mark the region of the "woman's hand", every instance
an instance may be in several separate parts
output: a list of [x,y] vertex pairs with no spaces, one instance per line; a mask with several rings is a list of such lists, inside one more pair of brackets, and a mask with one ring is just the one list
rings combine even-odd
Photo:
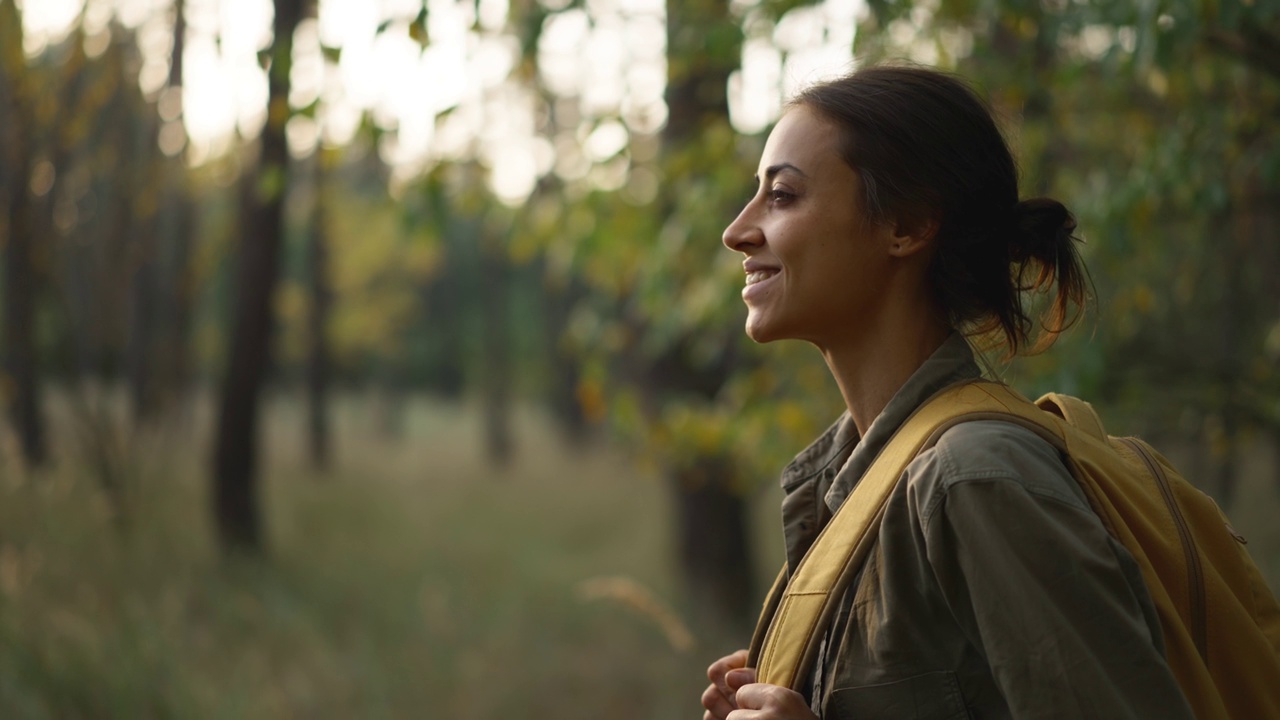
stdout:
[[707,674],[711,683],[702,695],[702,704],[706,710],[702,720],[817,720],[800,694],[786,688],[756,682],[756,671],[745,667],[748,651],[740,650],[713,663],[708,668]]
[[735,697],[737,708],[728,715],[726,720],[818,720],[809,707],[803,696],[792,690],[779,686],[752,682],[746,683],[741,680],[754,680],[755,672],[748,670],[737,670],[728,674],[726,681],[731,687],[737,685]]
[[704,692],[701,699],[705,710],[703,720],[726,720],[729,714],[738,707],[734,699],[738,687],[749,682],[754,682],[755,673],[751,670],[749,678],[731,687],[728,683],[727,677],[731,671],[738,670],[745,667],[749,651],[743,649],[721,658],[708,666],[707,675],[711,683]]

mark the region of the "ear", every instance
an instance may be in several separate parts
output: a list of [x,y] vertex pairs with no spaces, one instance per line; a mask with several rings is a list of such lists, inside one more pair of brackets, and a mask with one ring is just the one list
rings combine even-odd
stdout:
[[938,230],[939,222],[935,217],[901,217],[893,224],[889,247],[890,256],[906,258],[921,252],[930,248]]

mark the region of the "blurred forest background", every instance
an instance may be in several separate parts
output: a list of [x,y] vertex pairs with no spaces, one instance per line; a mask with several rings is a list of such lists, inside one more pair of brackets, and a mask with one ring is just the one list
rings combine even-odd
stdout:
[[1019,154],[1026,195],[1053,194],[1077,212],[1100,309],[1047,354],[996,367],[1028,395],[1052,389],[1081,394],[1101,406],[1113,432],[1148,436],[1228,510],[1273,586],[1280,586],[1280,81],[1280,3],[1275,0],[680,0],[0,0],[0,395],[7,414],[0,435],[0,716],[7,718],[697,717],[705,663],[742,644],[779,557],[776,472],[840,411],[839,398],[816,354],[802,346],[753,347],[742,334],[741,264],[718,238],[747,196],[765,132],[794,88],[857,63],[902,58],[962,72],[989,96]]

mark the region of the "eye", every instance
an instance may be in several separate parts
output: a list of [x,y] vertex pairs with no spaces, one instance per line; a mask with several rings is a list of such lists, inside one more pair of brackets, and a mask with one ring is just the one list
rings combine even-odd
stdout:
[[788,190],[774,187],[768,191],[768,197],[771,203],[776,204],[785,204],[795,199],[796,195]]

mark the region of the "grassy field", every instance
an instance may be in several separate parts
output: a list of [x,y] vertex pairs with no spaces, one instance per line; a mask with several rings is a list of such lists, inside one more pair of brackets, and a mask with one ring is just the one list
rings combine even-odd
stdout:
[[[118,517],[93,468],[101,465],[82,449],[63,451],[51,472],[26,478],[14,466],[12,444],[0,451],[0,718],[560,718],[667,719],[698,717],[703,667],[727,647],[724,639],[695,626],[690,649],[664,612],[681,617],[670,559],[668,498],[661,484],[626,455],[602,444],[577,454],[562,448],[543,418],[529,412],[517,418],[518,458],[505,470],[490,469],[480,458],[478,416],[470,409],[418,400],[410,402],[398,440],[380,434],[379,404],[349,398],[338,411],[337,467],[321,477],[308,470],[302,451],[299,408],[284,401],[271,405],[264,505],[269,536],[267,560],[222,562],[215,551],[207,507],[207,416],[137,440],[121,468],[118,496],[128,516]],[[1280,534],[1274,522],[1277,496],[1270,456],[1257,455],[1232,515],[1273,584],[1280,578]],[[777,561],[775,488],[757,499],[761,575]],[[76,426],[64,410],[54,413],[66,448]]]
[[519,454],[509,468],[495,471],[480,459],[478,417],[467,409],[422,401],[410,404],[399,440],[379,438],[374,405],[350,401],[339,412],[337,468],[318,477],[304,463],[296,408],[280,403],[272,408],[265,490],[269,549],[267,561],[222,563],[215,552],[206,501],[206,433],[172,429],[138,443],[122,483],[131,519],[122,531],[83,453],[61,456],[53,472],[25,479],[16,471],[8,447],[0,471],[0,718],[673,718],[698,716],[705,663],[724,648],[691,627],[697,645],[688,649],[662,612],[677,603],[670,562],[667,497],[661,484],[616,450],[601,446],[576,454],[564,450],[541,418],[524,414],[518,421]]

